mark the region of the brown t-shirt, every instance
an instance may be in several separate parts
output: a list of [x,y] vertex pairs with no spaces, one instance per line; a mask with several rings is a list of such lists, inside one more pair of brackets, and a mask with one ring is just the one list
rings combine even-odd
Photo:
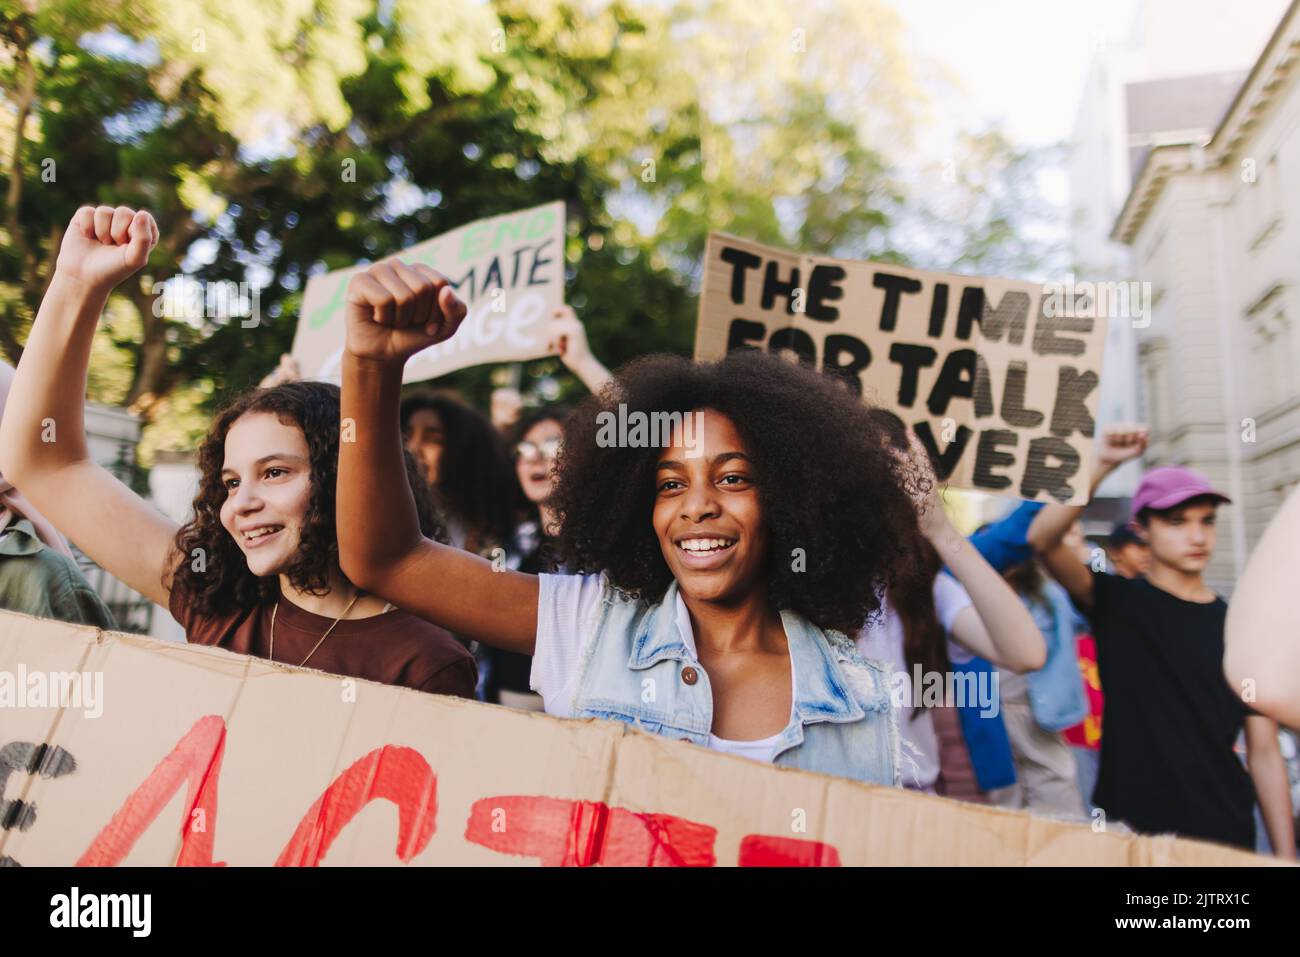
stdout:
[[[471,653],[445,630],[397,608],[373,617],[340,621],[304,666],[333,674],[359,678],[436,694],[473,698],[478,669]],[[171,589],[168,609],[185,630],[187,642],[214,645],[236,653],[269,658],[272,603],[236,610],[215,617],[198,614],[184,598],[181,587]],[[275,622],[275,661],[299,665],[334,621],[302,609],[287,598],[281,598]]]

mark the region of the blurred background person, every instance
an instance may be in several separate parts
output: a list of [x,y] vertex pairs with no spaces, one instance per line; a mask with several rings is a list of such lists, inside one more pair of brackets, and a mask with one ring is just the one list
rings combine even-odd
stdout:
[[[1056,503],[1043,508],[1030,527],[1029,540],[1053,575],[1090,619],[1097,642],[1106,706],[1099,775],[1094,801],[1112,821],[1119,820],[1141,833],[1173,833],[1257,850],[1256,801],[1273,851],[1288,860],[1295,857],[1294,815],[1276,722],[1258,713],[1223,677],[1225,623],[1228,607],[1203,577],[1215,548],[1217,510],[1231,500],[1196,471],[1178,466],[1152,468],[1144,474],[1130,504],[1130,517],[1151,549],[1152,565],[1147,575],[1129,579],[1084,566],[1062,540],[1083,509]],[[1101,433],[1090,493],[1116,468],[1142,454],[1148,442],[1144,426],[1111,426]],[[1245,736],[1244,765],[1234,745]]]
[[[63,535],[0,473],[0,608],[36,616],[115,629],[116,624],[108,608],[81,573]],[[2,418],[15,371],[7,363],[0,362],[0,422]]]
[[[558,518],[548,502],[554,487],[554,469],[570,408],[563,405],[548,405],[529,411],[516,424],[513,452],[516,477],[528,505],[525,516],[518,526],[508,552],[507,564],[511,569],[533,574],[560,572],[564,570],[556,561],[554,544],[558,533]],[[531,656],[483,645],[481,659],[485,673],[485,701],[528,710],[543,710],[542,697],[530,689]]]
[[1151,554],[1149,545],[1142,540],[1129,522],[1125,521],[1116,524],[1108,538],[1105,549],[1115,574],[1131,579],[1145,575],[1151,568]]
[[[856,636],[856,646],[865,657],[883,662],[891,677],[891,697],[897,710],[903,766],[902,783],[906,787],[934,794],[941,771],[941,748],[929,705],[957,706],[946,694],[952,663],[980,656],[1014,671],[1024,671],[1044,660],[1043,639],[1015,595],[980,551],[960,536],[949,519],[941,501],[941,489],[922,446],[893,413],[876,413],[889,424],[890,439],[899,453],[911,443],[911,460],[921,468],[915,492],[923,540],[919,547],[923,574],[901,578],[890,585],[881,609]],[[988,702],[962,702],[980,708]],[[939,555],[940,546],[946,551],[947,563]],[[996,687],[984,687],[996,696]],[[933,694],[936,684],[944,693]]]
[[1041,668],[1023,675],[999,668],[1003,718],[1008,731],[1016,772],[1016,783],[989,794],[992,804],[1073,818],[1083,818],[1084,810],[1078,787],[1075,759],[1061,732],[1084,719],[1088,712],[1088,702],[1079,670],[1076,639],[1081,624],[1063,588],[1045,579],[1035,561],[1031,559],[1003,573],[1031,614],[1047,645],[1047,661]]
[[420,391],[406,396],[401,403],[401,428],[407,450],[411,452],[433,493],[434,504],[446,524],[450,541],[455,546],[491,558],[494,549],[503,549],[511,543],[520,515],[527,509],[504,441],[487,417],[448,392]]

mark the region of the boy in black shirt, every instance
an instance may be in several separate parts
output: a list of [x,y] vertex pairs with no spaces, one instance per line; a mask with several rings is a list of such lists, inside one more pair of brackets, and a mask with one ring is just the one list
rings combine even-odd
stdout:
[[[1257,796],[1270,840],[1278,856],[1295,859],[1295,840],[1285,764],[1278,745],[1276,722],[1251,710],[1227,682],[1222,669],[1227,604],[1210,589],[1202,577],[1215,543],[1215,511],[1228,498],[1211,488],[1206,478],[1186,468],[1166,467],[1146,472],[1132,502],[1132,525],[1152,551],[1149,573],[1133,579],[1088,570],[1061,541],[1082,508],[1057,505],[1044,507],[1029,529],[1029,541],[1078,606],[1092,620],[1105,699],[1101,756],[1094,804],[1141,833],[1167,832],[1255,849],[1254,804]],[[1118,465],[1141,454],[1147,442],[1144,428],[1110,429],[1102,437],[1091,491]],[[1244,725],[1249,773],[1232,748]]]

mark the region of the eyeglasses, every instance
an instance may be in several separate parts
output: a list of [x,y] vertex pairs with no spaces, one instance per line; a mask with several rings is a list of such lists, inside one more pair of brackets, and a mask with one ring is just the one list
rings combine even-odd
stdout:
[[548,438],[539,443],[528,441],[520,441],[515,448],[515,459],[523,459],[537,457],[551,459],[555,458],[561,445],[561,438]]

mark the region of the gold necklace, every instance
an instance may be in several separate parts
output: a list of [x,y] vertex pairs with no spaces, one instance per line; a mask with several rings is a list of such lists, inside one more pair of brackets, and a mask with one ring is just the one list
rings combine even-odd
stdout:
[[[310,659],[337,625],[353,607],[360,596],[361,592],[357,589],[353,598],[340,616],[334,620],[305,658],[299,663],[298,667],[305,666],[306,662]],[[270,660],[274,662],[274,636],[276,617],[278,611],[279,597],[273,609],[270,633]]]

